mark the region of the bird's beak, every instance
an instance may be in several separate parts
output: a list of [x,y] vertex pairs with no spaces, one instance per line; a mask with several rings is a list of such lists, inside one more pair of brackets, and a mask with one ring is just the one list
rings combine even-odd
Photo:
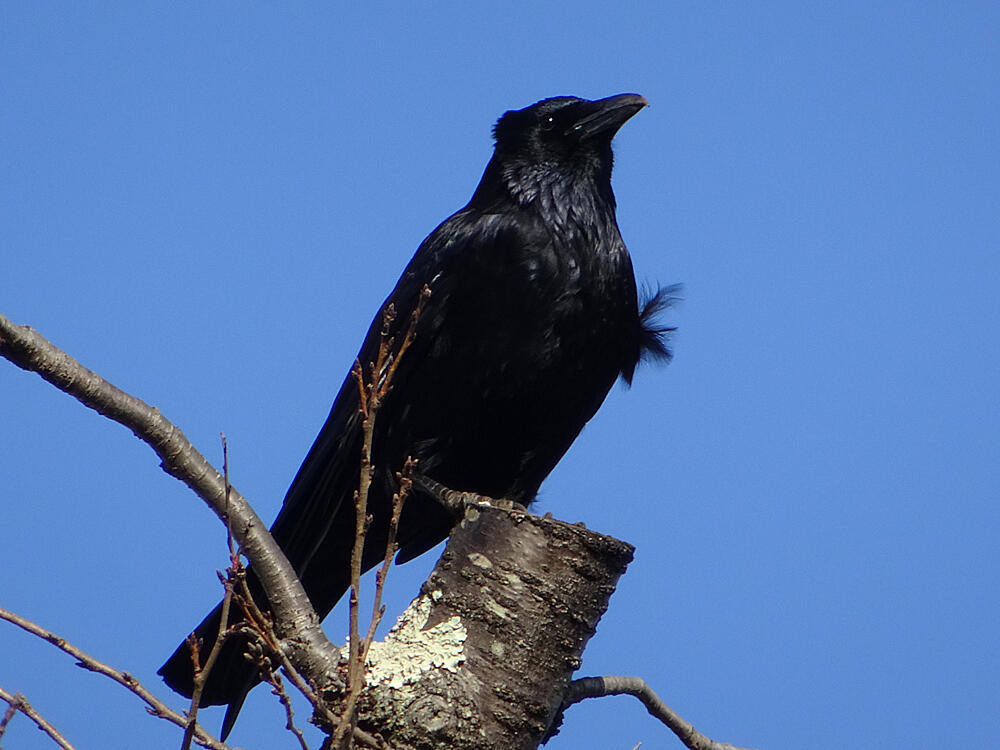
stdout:
[[581,141],[604,133],[610,140],[624,123],[644,107],[648,106],[648,102],[643,96],[636,94],[621,94],[594,101],[582,102],[578,105],[580,109],[580,116],[572,126],[566,131],[566,135],[576,136]]

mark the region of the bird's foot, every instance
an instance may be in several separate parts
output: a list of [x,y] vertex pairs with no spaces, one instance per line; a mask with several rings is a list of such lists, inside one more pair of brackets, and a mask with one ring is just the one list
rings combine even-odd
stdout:
[[426,476],[418,473],[413,476],[412,480],[414,485],[426,494],[434,499],[458,519],[463,516],[467,507],[484,504],[507,510],[516,510],[528,512],[526,508],[518,503],[505,498],[495,498],[473,492],[453,490]]

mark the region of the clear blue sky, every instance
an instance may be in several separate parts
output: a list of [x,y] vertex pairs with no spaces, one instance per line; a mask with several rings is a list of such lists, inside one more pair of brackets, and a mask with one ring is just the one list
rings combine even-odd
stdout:
[[[214,461],[228,434],[234,483],[269,520],[325,416],[371,317],[423,236],[469,197],[491,152],[490,127],[500,113],[550,95],[642,92],[653,105],[629,122],[616,141],[619,222],[641,280],[686,284],[672,366],[641,371],[631,392],[617,388],[542,490],[541,509],[635,543],[638,553],[587,653],[582,673],[638,673],[695,725],[721,740],[764,748],[989,747],[1000,731],[1000,509],[1000,109],[1000,7],[995,3],[446,3],[401,10],[398,4],[297,4],[291,10],[244,3],[31,3],[0,8],[0,311],[46,336],[111,381],[162,409]],[[135,675],[180,707],[153,675],[162,660],[219,596],[214,569],[225,565],[224,532],[200,501],[162,472],[148,447],[33,376],[0,361],[0,602]],[[80,748],[171,747],[180,741],[172,727],[146,717],[137,700],[44,644],[0,623],[0,686],[22,692]],[[633,700],[618,697],[573,708],[552,749],[674,748],[680,745]],[[294,747],[275,701],[261,689],[250,700],[232,738],[248,748]],[[433,555],[391,573],[391,606],[399,611],[433,563]],[[4,738],[11,749],[50,747],[21,716]],[[326,629],[338,641],[347,630],[342,613]]]

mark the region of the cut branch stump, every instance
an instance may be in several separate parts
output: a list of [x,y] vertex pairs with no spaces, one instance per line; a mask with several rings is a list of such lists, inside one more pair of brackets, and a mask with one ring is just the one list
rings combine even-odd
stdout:
[[382,736],[395,750],[534,750],[547,736],[570,680],[624,570],[632,558],[634,548],[625,542],[547,517],[484,505],[471,505],[454,531],[430,578],[384,642],[374,644],[369,655],[365,693],[359,702],[359,727]]

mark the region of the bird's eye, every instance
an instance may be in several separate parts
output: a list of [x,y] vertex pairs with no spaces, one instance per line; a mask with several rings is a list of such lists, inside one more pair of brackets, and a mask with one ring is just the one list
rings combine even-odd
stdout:
[[555,126],[555,119],[552,115],[547,117],[543,118],[540,124],[540,129],[544,131],[551,131]]

